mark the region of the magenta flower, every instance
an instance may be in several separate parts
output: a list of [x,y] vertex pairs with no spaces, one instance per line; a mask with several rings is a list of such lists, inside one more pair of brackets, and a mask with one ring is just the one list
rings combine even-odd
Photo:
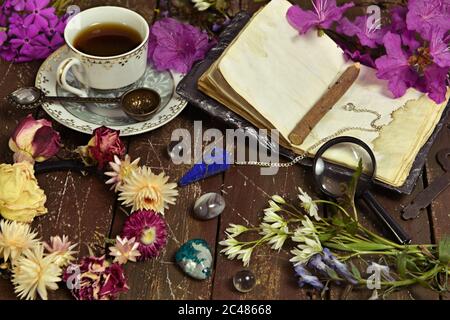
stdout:
[[52,36],[40,35],[35,39],[36,42],[37,54],[35,57],[38,59],[43,59],[50,55],[53,52],[64,44],[64,40],[63,36],[59,33],[54,33],[54,35]]
[[329,29],[334,22],[340,20],[347,9],[354,6],[353,2],[347,3],[340,7],[337,7],[335,0],[313,0],[312,3],[314,7],[313,11],[306,11],[297,6],[293,6],[288,9],[286,16],[289,23],[302,34],[306,33],[309,30],[314,27],[321,29]]
[[440,67],[450,67],[450,51],[449,46],[448,39],[444,39],[443,32],[440,30],[435,28],[431,30],[431,36],[429,46],[430,54],[432,58],[434,63],[435,63]]
[[34,25],[31,25],[26,28],[13,26],[10,27],[9,34],[11,37],[9,41],[11,46],[12,50],[16,51],[17,55],[19,55],[29,59],[29,61],[33,60],[37,53],[36,42],[36,36],[37,38],[41,29]]
[[204,58],[207,52],[213,44],[209,39],[207,33],[203,32],[199,29],[188,24],[185,24],[171,18],[165,18],[156,22],[151,28],[149,42],[149,58],[154,64],[156,69],[160,71],[170,69],[182,73],[187,73],[192,67],[195,62]]
[[0,46],[4,45],[3,44],[7,39],[7,35],[5,31],[0,31]]
[[450,5],[448,0],[408,0],[408,12],[406,16],[406,21],[408,29],[417,31],[425,39],[429,40],[430,38],[432,29],[436,27],[444,31],[449,30],[450,28]]
[[24,21],[26,25],[36,25],[40,27],[45,28],[48,26],[48,22],[55,17],[55,8],[51,7],[48,7],[50,0],[26,0],[25,10],[29,12]]
[[441,103],[445,101],[447,88],[447,75],[449,71],[449,55],[448,50],[442,44],[442,33],[438,31],[431,31],[432,36],[432,40],[428,46],[420,46],[416,51],[407,52],[402,49],[400,36],[389,32],[384,38],[384,43],[387,54],[379,58],[375,61],[378,78],[389,80],[389,88],[396,98],[403,95],[408,87],[413,87],[425,93],[437,103]]
[[56,15],[55,17],[49,20],[48,22],[48,26],[44,31],[47,36],[52,36],[56,34],[58,34],[62,37],[63,36],[65,27],[66,27],[67,21],[66,17],[62,16],[64,17],[58,18]]
[[428,92],[428,96],[437,103],[442,103],[446,100],[447,86],[449,68],[442,68],[434,64],[427,68],[424,72],[425,84],[426,88],[426,92]]
[[365,65],[370,67],[375,68],[375,63],[373,59],[370,54],[366,53],[361,53],[361,52],[357,50],[353,51],[353,52],[347,49],[344,49],[344,56],[347,60],[351,60],[355,62],[359,62]]
[[359,40],[362,45],[372,48],[376,48],[378,45],[383,43],[383,38],[387,31],[387,29],[381,27],[380,21],[375,21],[372,25],[368,19],[368,16],[358,16],[353,23],[346,18],[341,19],[338,26],[337,31],[351,37],[356,36]]
[[165,246],[167,242],[167,235],[166,224],[163,218],[153,211],[149,210],[139,210],[130,215],[125,222],[121,235],[129,239],[134,238],[139,243],[138,250],[141,254],[137,259],[141,261],[156,257]]
[[5,6],[12,8],[14,8],[15,11],[23,11],[25,7],[26,1],[24,0],[6,0],[5,2]]
[[377,78],[388,80],[389,82],[388,86],[390,90],[396,98],[404,95],[407,89],[413,86],[417,81],[418,77],[416,72],[411,68],[408,60],[409,56],[402,49],[401,37],[399,35],[388,32],[383,39],[387,54],[377,59],[375,62],[377,69]]

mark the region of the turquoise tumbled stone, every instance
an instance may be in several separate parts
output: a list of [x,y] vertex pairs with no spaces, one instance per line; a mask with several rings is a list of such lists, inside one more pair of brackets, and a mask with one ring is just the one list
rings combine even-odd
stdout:
[[191,239],[182,245],[176,253],[175,258],[177,263],[186,274],[196,279],[202,280],[207,279],[211,275],[211,271],[213,259],[212,256],[211,251],[206,241],[202,239]]

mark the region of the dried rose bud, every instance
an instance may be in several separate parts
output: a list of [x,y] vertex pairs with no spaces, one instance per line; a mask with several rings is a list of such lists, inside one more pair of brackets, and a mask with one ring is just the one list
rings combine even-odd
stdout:
[[125,154],[125,147],[119,136],[120,131],[111,129],[103,126],[94,130],[93,136],[88,143],[87,146],[78,147],[78,152],[86,165],[96,165],[100,169],[104,169],[106,165],[113,160],[115,155],[122,159]]
[[14,153],[14,162],[18,162],[27,161],[33,164],[35,161],[42,162],[54,156],[59,152],[61,145],[59,133],[53,129],[50,121],[43,119],[35,120],[31,114],[20,121],[9,141],[9,147]]

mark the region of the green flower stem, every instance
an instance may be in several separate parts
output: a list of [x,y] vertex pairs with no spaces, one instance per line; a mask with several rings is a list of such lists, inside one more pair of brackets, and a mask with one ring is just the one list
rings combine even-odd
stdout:
[[[414,278],[408,279],[389,282],[380,282],[381,287],[382,286],[391,287],[399,287],[408,286],[416,283],[423,282],[432,278],[436,276],[440,271],[442,267],[440,266],[435,266],[434,268],[429,271],[424,273],[420,276]],[[364,279],[357,281],[361,284],[367,285],[368,281]]]
[[314,200],[313,202],[317,204],[326,204],[331,205],[336,207],[340,210],[346,215],[352,219],[354,219],[343,207],[338,204],[331,201],[325,200]]

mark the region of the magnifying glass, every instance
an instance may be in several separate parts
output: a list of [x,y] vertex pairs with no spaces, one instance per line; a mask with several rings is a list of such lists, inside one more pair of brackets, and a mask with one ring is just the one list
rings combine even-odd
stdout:
[[316,154],[313,163],[313,170],[315,182],[318,188],[326,195],[335,199],[343,196],[347,185],[355,171],[338,165],[327,162],[326,158],[334,155],[339,154],[340,158],[344,157],[347,163],[354,162],[355,168],[361,160],[363,174],[358,179],[355,197],[367,205],[372,210],[395,239],[397,241],[402,244],[406,244],[410,243],[411,239],[402,228],[379,203],[370,191],[374,181],[374,177],[376,170],[376,161],[373,153],[369,146],[359,139],[347,136],[343,136],[332,139],[323,144]]

